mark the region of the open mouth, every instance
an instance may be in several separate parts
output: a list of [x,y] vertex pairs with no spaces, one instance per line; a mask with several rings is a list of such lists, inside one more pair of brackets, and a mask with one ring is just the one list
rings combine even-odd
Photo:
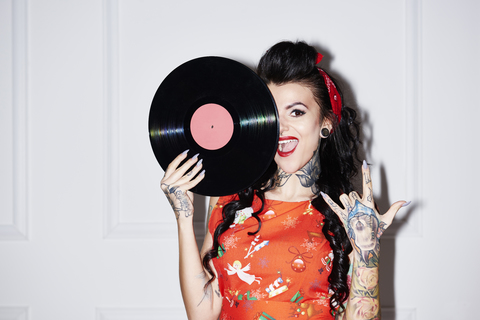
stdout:
[[281,157],[285,157],[291,155],[295,150],[299,142],[297,138],[293,137],[281,137],[279,140],[277,152]]

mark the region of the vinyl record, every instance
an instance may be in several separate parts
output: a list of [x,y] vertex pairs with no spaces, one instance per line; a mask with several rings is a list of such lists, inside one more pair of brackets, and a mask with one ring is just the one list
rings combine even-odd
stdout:
[[267,86],[252,70],[238,62],[223,57],[202,57],[184,63],[171,72],[160,85],[155,95],[150,109],[149,122],[150,141],[155,155],[161,167],[165,170],[170,162],[180,153],[189,149],[187,159],[198,153],[203,162],[205,177],[192,191],[201,195],[218,196],[233,194],[243,190],[250,186],[264,174],[275,156],[279,134],[279,122],[274,100]]

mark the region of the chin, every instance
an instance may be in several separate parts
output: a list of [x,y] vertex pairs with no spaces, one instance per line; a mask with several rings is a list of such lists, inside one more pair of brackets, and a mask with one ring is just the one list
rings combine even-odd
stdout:
[[289,174],[293,174],[297,172],[298,170],[293,169],[289,170],[285,168],[283,168],[279,167],[286,173]]
[[284,171],[285,173],[292,174],[296,173],[298,171],[304,167],[306,163],[305,164],[301,164],[297,162],[291,160],[287,158],[283,158],[277,155],[275,157],[275,161],[278,167]]

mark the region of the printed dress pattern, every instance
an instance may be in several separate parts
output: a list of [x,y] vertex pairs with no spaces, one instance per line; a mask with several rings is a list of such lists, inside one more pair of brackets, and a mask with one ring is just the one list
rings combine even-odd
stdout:
[[[322,232],[324,216],[311,205],[310,201],[294,202],[285,202],[265,199],[265,208],[259,216],[262,222],[261,231],[253,235],[247,233],[258,230],[258,222],[250,215],[261,207],[261,201],[256,197],[252,207],[237,212],[235,221],[219,240],[218,257],[212,260],[218,274],[220,291],[223,297],[222,311],[219,319],[232,319],[275,320],[292,318],[301,319],[334,319],[330,312],[329,301],[331,295],[328,288],[328,277],[331,271],[333,253]],[[222,207],[234,198],[229,196],[220,198],[212,213],[209,224],[209,229],[212,235],[222,219]]]

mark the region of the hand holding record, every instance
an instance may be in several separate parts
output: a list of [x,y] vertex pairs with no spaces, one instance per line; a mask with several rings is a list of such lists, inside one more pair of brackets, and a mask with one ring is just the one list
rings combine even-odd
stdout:
[[202,167],[202,160],[198,160],[198,154],[187,160],[179,167],[180,163],[187,158],[188,149],[176,157],[168,166],[161,182],[161,188],[165,194],[170,204],[176,215],[177,221],[182,217],[188,218],[193,215],[193,193],[188,190],[193,189],[205,176],[205,170],[204,170],[198,174]]

